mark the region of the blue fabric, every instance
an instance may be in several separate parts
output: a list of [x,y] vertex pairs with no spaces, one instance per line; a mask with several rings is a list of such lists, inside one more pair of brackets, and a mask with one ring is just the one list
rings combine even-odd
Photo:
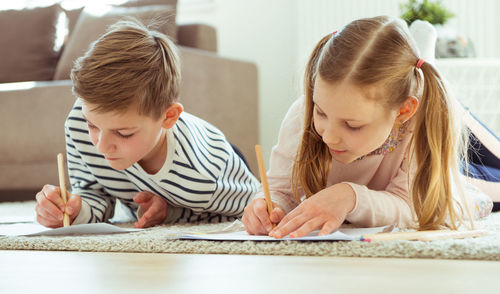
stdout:
[[[469,172],[468,176],[474,178],[479,179],[490,182],[500,182],[500,169],[499,169],[492,167],[474,163],[469,163],[468,167],[469,171]],[[465,173],[462,169],[462,174],[466,174]]]
[[468,154],[469,160],[469,176],[471,177],[493,182],[500,182],[500,159],[498,158],[479,141],[475,135],[471,133],[470,135],[469,142]]
[[[500,182],[500,158],[497,157],[481,143],[479,139],[471,132],[469,137],[468,156],[469,160],[468,169],[468,177],[479,179],[490,182]],[[472,116],[489,132],[500,142],[500,139],[479,120],[471,113]],[[500,211],[500,202],[494,202],[493,211]],[[462,174],[465,174],[465,170],[461,169]]]

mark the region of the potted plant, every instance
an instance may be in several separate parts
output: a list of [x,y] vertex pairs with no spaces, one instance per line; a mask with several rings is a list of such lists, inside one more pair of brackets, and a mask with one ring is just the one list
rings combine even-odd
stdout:
[[458,35],[454,29],[444,25],[452,18],[456,15],[441,4],[441,0],[430,1],[432,0],[409,0],[405,3],[400,4],[401,18],[406,21],[409,25],[416,20],[420,20],[427,21],[435,26],[437,32],[436,51],[436,57],[440,58],[453,57],[471,57],[475,56],[473,44],[469,38],[464,36]]
[[424,0],[422,1],[414,0],[410,0],[406,3],[400,4],[400,9],[402,13],[401,18],[405,20],[409,25],[416,20],[424,20],[434,25],[438,24],[443,25],[451,18],[455,16],[455,14],[445,8],[439,0],[435,1]]

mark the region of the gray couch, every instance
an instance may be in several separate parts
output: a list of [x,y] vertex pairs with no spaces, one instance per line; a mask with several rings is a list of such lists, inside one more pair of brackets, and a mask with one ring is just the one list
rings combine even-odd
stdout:
[[[40,66],[42,74],[36,77],[36,69],[1,68],[0,78],[0,201],[10,201],[32,199],[45,183],[58,184],[56,158],[57,153],[65,151],[64,131],[63,126],[66,116],[75,100],[72,94],[69,73],[73,60],[88,48],[88,44],[77,39],[86,38],[92,40],[103,32],[110,20],[100,23],[100,18],[93,18],[91,25],[100,24],[98,29],[93,28],[87,35],[81,28],[89,28],[82,20],[85,10],[65,12],[70,19],[69,26],[70,34],[60,52],[50,55],[47,62]],[[230,141],[243,152],[252,170],[256,173],[257,169],[253,145],[258,142],[258,91],[256,66],[250,63],[221,57],[217,53],[216,31],[211,27],[203,25],[191,25],[177,26],[171,20],[172,14],[169,14],[168,26],[160,28],[178,42],[182,63],[182,83],[180,101],[184,106],[185,110],[210,122],[222,130]],[[36,38],[47,38],[32,26],[27,31],[38,31],[32,35],[10,39],[7,47],[0,46],[0,58],[11,61],[23,54],[40,53],[40,47],[30,48],[27,53],[11,50],[15,43],[30,38],[32,44],[36,44]],[[7,20],[10,13],[12,22],[18,21],[20,11],[0,11],[0,23]],[[131,2],[133,6],[166,2],[175,9],[176,0],[136,1]],[[124,11],[129,13],[131,9],[119,7],[118,16]],[[24,32],[11,32],[17,35]],[[17,63],[21,67],[22,60]]]

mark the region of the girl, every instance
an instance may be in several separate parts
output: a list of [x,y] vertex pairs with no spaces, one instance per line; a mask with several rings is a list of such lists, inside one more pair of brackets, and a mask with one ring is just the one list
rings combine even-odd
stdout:
[[[466,220],[472,221],[471,213],[476,212],[476,216],[486,216],[491,210],[491,198],[464,184],[460,178],[457,158],[461,157],[466,136],[460,136],[447,91],[437,70],[422,59],[405,23],[401,20],[382,17],[355,20],[338,32],[327,36],[318,43],[311,56],[305,71],[305,96],[291,106],[282,124],[278,144],[273,149],[268,177],[274,208],[271,214],[267,214],[265,200],[256,197],[245,209],[243,221],[249,234],[266,234],[278,238],[286,236],[300,237],[320,228],[319,235],[330,234],[345,221],[362,226],[377,226],[396,224],[400,227],[418,226],[421,230],[435,229],[445,226],[455,229]],[[478,211],[472,211],[473,203],[478,203]]]

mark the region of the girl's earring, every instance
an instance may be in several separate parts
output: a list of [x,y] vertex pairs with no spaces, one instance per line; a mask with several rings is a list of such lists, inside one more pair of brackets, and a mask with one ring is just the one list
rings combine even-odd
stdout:
[[401,122],[397,121],[395,121],[394,125],[394,129],[396,130],[400,130],[402,125]]

